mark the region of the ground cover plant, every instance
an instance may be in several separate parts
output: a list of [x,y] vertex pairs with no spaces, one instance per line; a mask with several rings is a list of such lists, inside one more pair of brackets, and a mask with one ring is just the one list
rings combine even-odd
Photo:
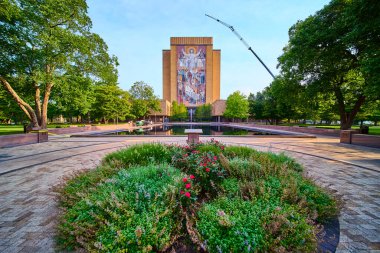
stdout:
[[170,252],[174,249],[181,252],[315,252],[322,224],[335,216],[338,210],[335,199],[303,174],[303,168],[294,160],[284,155],[262,152],[244,146],[225,146],[217,141],[212,141],[189,146],[167,145],[156,143],[131,146],[107,155],[96,169],[82,172],[68,179],[56,189],[61,210],[57,231],[57,246],[64,250],[82,250],[93,252]]

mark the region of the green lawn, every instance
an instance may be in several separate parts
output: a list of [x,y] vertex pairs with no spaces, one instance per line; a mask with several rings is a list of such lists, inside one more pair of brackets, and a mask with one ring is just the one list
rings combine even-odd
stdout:
[[[380,135],[380,126],[369,126],[369,134],[372,135]],[[315,127],[320,128],[335,129],[339,129],[341,127],[338,125],[319,125]],[[358,129],[361,127],[359,126],[352,126],[352,129]]]
[[0,135],[1,135],[18,134],[23,133],[23,125],[0,125]]
[[[338,125],[316,125],[302,124],[288,123],[284,123],[280,125],[283,126],[291,126],[308,127],[324,128],[329,129],[340,129],[340,126]],[[380,126],[369,126],[369,134],[372,135],[380,135]],[[352,129],[359,129],[360,127],[359,125],[356,125],[352,126]]]

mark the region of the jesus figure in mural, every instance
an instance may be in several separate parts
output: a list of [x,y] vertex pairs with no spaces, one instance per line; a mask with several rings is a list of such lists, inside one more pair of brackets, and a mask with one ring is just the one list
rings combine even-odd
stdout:
[[202,49],[200,49],[198,53],[195,54],[193,49],[190,49],[188,54],[184,50],[183,48],[182,51],[182,52],[185,59],[186,67],[193,73],[195,73],[194,69],[196,68],[197,60],[199,57],[202,51]]
[[197,72],[197,61],[202,51],[202,49],[199,50],[195,55],[194,50],[195,49],[190,49],[188,54],[183,50],[185,49],[182,49],[182,53],[184,57],[184,61],[186,65],[186,67],[190,73],[189,78],[189,83],[191,84],[193,80],[193,78]]

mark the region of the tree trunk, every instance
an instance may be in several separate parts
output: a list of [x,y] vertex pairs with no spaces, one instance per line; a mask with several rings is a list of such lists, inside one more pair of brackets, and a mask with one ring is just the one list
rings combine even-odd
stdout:
[[341,125],[340,129],[343,130],[345,130],[350,129],[353,123],[354,119],[363,103],[365,102],[366,97],[362,95],[361,95],[356,102],[353,108],[350,112],[345,112],[345,111],[340,115],[341,121]]
[[38,122],[40,126],[42,122],[41,108],[40,93],[40,89],[38,84],[36,83],[34,84],[35,90],[35,110]]
[[8,91],[19,106],[24,112],[27,116],[31,122],[32,129],[33,128],[39,128],[40,126],[35,112],[32,107],[18,96],[18,95],[7,81],[6,79],[1,76],[0,75],[0,80],[4,88]]
[[53,84],[49,82],[49,83],[46,84],[46,87],[43,100],[42,106],[41,121],[41,125],[40,125],[42,129],[46,129],[47,127],[47,112],[49,99],[51,91]]

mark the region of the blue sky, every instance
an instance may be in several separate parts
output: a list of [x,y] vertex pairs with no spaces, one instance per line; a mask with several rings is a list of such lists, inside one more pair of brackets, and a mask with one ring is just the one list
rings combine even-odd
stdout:
[[274,74],[278,74],[277,65],[277,57],[281,55],[282,51],[288,40],[288,30],[297,20],[301,20],[313,14],[329,2],[328,0],[202,0],[195,1],[182,0],[89,0],[89,14],[93,23],[93,31],[101,36],[108,44],[110,53],[117,56],[120,64],[119,68],[119,86],[127,91],[135,81],[144,81],[154,87],[156,95],[162,98],[162,49],[170,49],[170,37],[193,36],[210,36],[214,38],[214,49],[221,49],[221,98],[225,98],[234,91],[239,90],[248,95],[251,92],[255,93],[262,90],[271,83],[272,78],[269,74],[253,55],[241,43],[230,30],[213,20],[206,17],[205,13],[218,18],[233,26],[252,47]]

